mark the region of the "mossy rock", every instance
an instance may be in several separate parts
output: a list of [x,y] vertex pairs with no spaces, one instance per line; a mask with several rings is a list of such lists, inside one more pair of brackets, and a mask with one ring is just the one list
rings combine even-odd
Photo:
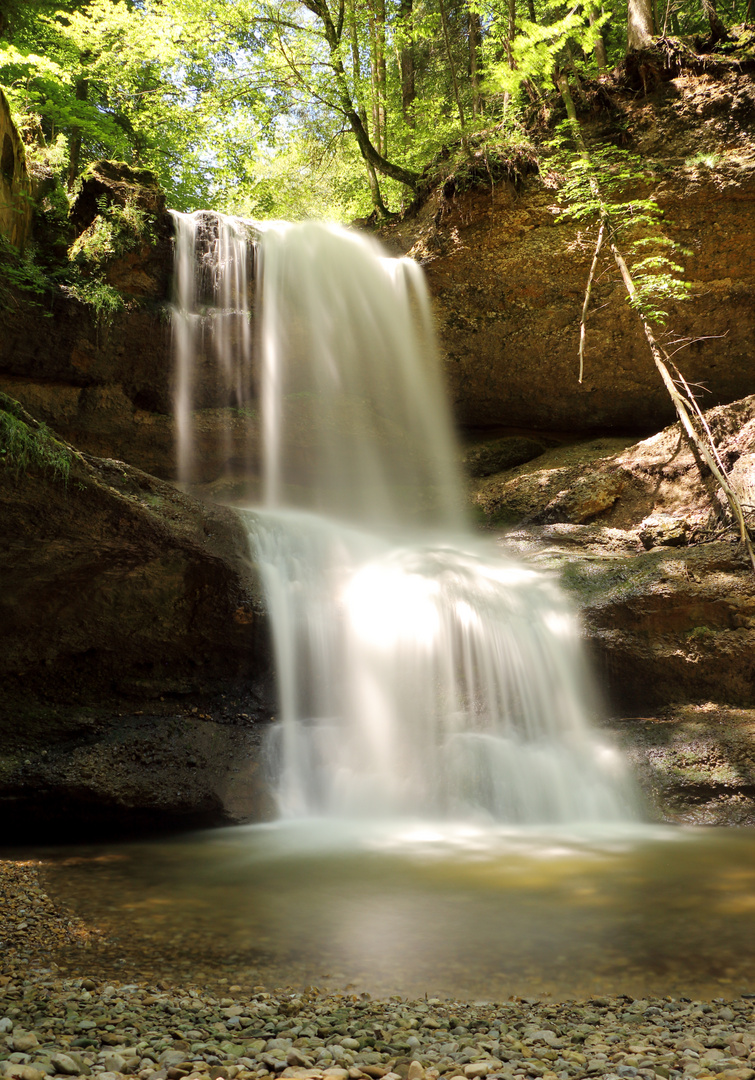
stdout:
[[166,213],[165,196],[155,174],[145,169],[135,169],[125,163],[100,160],[90,164],[80,177],[80,188],[71,209],[71,221],[78,235],[89,227],[98,215],[103,196],[109,206],[113,204],[123,207],[131,202],[153,217],[160,218]]

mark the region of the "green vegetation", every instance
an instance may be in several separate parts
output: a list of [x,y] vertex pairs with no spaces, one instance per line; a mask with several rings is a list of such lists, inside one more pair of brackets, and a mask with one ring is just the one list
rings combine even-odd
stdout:
[[[96,213],[90,225],[69,245],[68,201],[58,185],[52,185],[43,195],[38,212],[38,230],[44,242],[30,244],[21,253],[0,235],[0,307],[8,307],[13,301],[13,292],[22,291],[27,300],[47,308],[56,289],[61,288],[93,309],[97,323],[103,326],[110,324],[114,316],[127,305],[124,296],[105,280],[109,262],[157,240],[154,216],[138,205],[136,194],[126,194],[122,205],[103,195],[96,200]],[[77,184],[77,192],[86,175]]]
[[38,423],[26,414],[17,401],[0,392],[0,465],[11,472],[17,479],[28,471],[38,470],[52,473],[53,477],[67,484],[70,473],[72,454],[68,447],[57,439],[43,423]]
[[7,306],[11,293],[11,289],[21,290],[36,301],[48,293],[50,286],[49,277],[38,261],[38,247],[32,243],[21,253],[0,234],[0,305]]
[[[0,77],[30,149],[31,168],[63,180],[70,191],[86,162],[105,157],[154,171],[176,209],[213,207],[254,217],[322,216],[342,219],[401,210],[423,186],[427,162],[443,163],[455,145],[471,157],[485,146],[488,160],[522,144],[525,117],[549,114],[555,85],[565,80],[578,97],[586,84],[623,58],[629,46],[647,43],[655,35],[681,35],[703,47],[734,48],[711,0],[670,0],[663,6],[644,0],[517,0],[262,0],[5,0],[0,18]],[[725,15],[732,23],[751,17],[753,0],[731,0]],[[639,41],[627,39],[627,3],[640,30]]]
[[639,156],[625,149],[611,145],[585,145],[577,131],[579,151],[575,153],[574,121],[567,120],[559,126],[556,137],[550,144],[546,165],[557,173],[561,216],[595,226],[609,216],[612,244],[624,244],[636,290],[627,298],[632,307],[651,324],[664,325],[668,316],[667,305],[687,299],[690,285],[683,277],[684,267],[675,259],[691,254],[669,238],[664,231],[663,212],[652,193],[643,198],[638,192],[650,190],[654,177]]

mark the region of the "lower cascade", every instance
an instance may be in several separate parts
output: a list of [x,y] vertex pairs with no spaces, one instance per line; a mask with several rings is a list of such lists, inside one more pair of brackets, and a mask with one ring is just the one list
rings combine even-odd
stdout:
[[[573,618],[554,581],[510,559],[475,536],[465,520],[452,426],[442,387],[422,270],[409,259],[387,259],[373,242],[332,225],[257,225],[258,342],[242,334],[215,333],[220,368],[248,381],[235,389],[237,401],[258,401],[262,506],[241,509],[266,597],[277,667],[279,715],[267,741],[266,758],[282,817],[405,817],[527,824],[623,821],[637,817],[631,782],[619,757],[596,739],[587,719],[596,706]],[[173,325],[178,343],[182,462],[191,462],[191,409],[186,407],[195,339],[207,322],[189,309],[186,255],[207,215],[180,218],[179,293]],[[247,287],[238,246],[218,242],[211,257],[219,328],[224,306],[246,323]],[[218,219],[214,236],[241,235]],[[207,277],[207,244],[196,274]],[[245,354],[224,357],[224,340]]]

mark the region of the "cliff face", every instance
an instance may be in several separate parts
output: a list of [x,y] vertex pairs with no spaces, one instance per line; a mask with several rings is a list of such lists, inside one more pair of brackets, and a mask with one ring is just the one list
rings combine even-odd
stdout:
[[[515,426],[567,431],[652,430],[674,417],[610,254],[603,259],[593,291],[583,384],[578,383],[579,320],[595,239],[595,229],[566,222],[559,215],[558,179],[549,174],[546,161],[539,176],[529,176],[519,188],[504,181],[491,190],[458,192],[452,182],[439,187],[414,217],[384,231],[394,250],[407,252],[422,260],[435,301],[448,381],[458,422],[467,426]],[[755,264],[751,257],[755,236],[755,80],[751,74],[730,74],[720,79],[688,73],[662,83],[646,97],[608,84],[585,124],[588,134],[614,138],[641,157],[656,179],[636,191],[638,198],[654,193],[665,215],[662,232],[690,253],[679,257],[691,286],[690,299],[669,309],[669,341],[688,345],[675,357],[688,381],[705,384],[705,407],[745,396],[755,388],[752,342],[755,338]]]
[[5,95],[0,90],[0,233],[16,247],[23,248],[31,234],[33,212],[31,200],[31,184],[27,173],[23,143],[13,123]]
[[204,504],[123,463],[85,456],[61,443],[18,409],[10,415],[27,446],[43,447],[26,465],[17,452],[15,470],[9,453],[0,466],[0,685],[0,832],[10,842],[227,823],[264,815],[266,803],[257,763],[261,721],[267,720],[272,709],[271,664],[265,617],[243,527],[231,510]]

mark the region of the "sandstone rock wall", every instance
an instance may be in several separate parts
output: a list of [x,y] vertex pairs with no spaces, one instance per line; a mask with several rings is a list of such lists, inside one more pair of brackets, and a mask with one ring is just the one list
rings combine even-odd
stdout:
[[31,184],[27,173],[23,143],[13,122],[7,100],[0,89],[0,233],[18,248],[23,248],[31,234],[33,211],[31,199]]
[[[603,262],[594,287],[583,384],[578,383],[579,320],[596,231],[559,218],[557,179],[549,173],[546,159],[540,177],[529,177],[520,190],[505,182],[488,191],[470,191],[447,198],[439,188],[415,217],[384,233],[395,250],[408,251],[423,261],[435,302],[448,382],[459,423],[470,426],[513,426],[577,432],[621,430],[650,431],[673,419],[673,413],[610,255]],[[690,382],[700,382],[711,392],[703,397],[706,408],[755,391],[755,265],[750,254],[755,244],[755,153],[750,132],[755,121],[755,82],[751,73],[720,80],[687,75],[663,84],[645,99],[617,94],[610,109],[594,115],[587,125],[597,135],[621,133],[622,141],[648,165],[648,185],[637,197],[654,193],[666,217],[661,231],[689,253],[679,257],[691,286],[689,301],[669,308],[668,341],[687,345],[675,358]]]

